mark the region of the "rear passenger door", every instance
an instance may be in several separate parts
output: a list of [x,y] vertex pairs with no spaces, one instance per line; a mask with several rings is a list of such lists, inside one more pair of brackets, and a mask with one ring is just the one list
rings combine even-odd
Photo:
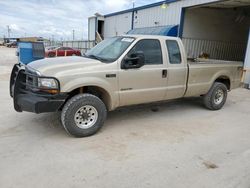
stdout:
[[142,39],[137,42],[134,46],[128,53],[126,56],[131,57],[131,55],[139,52],[144,54],[145,58],[145,65],[139,68],[125,69],[120,68],[119,75],[119,87],[120,105],[122,106],[127,105],[144,103],[163,100],[166,92],[167,80],[165,73],[166,73],[166,65],[163,60],[162,53],[161,42],[157,39]]
[[183,97],[184,94],[186,89],[186,84],[187,78],[188,68],[186,64],[185,56],[182,55],[181,48],[176,40],[170,40],[170,39],[165,41],[165,53],[167,56],[167,63],[168,61],[167,70],[167,88],[166,92],[165,99],[171,99]]

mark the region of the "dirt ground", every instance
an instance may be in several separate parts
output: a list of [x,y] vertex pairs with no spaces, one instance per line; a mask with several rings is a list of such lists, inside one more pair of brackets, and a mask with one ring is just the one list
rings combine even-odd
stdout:
[[91,137],[77,139],[69,136],[62,127],[59,120],[60,113],[37,114],[27,113],[18,113],[14,111],[12,100],[9,96],[8,83],[11,66],[18,60],[15,56],[15,49],[0,47],[0,175],[0,187],[7,188],[14,187],[25,188],[54,187],[67,188],[72,187],[103,188],[117,187],[122,188],[142,187],[167,188],[185,188],[189,187],[196,188],[250,188],[250,91],[245,89],[237,89],[229,93],[227,102],[221,111],[210,111],[204,108],[199,99],[194,98],[172,101],[155,105],[150,105],[126,108],[109,113],[107,121],[99,133]]

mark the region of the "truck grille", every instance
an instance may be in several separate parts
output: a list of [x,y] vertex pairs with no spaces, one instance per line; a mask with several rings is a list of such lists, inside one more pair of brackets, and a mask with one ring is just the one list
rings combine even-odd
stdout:
[[43,91],[38,86],[38,77],[42,77],[35,72],[31,70],[29,70],[26,66],[24,70],[24,68],[17,64],[13,67],[10,80],[10,93],[11,97],[12,97],[19,94],[36,94],[36,96],[47,97],[56,96]]
[[26,81],[25,85],[27,90],[33,91],[37,91],[38,81],[38,75],[34,72],[33,72],[26,68],[24,73],[26,77]]

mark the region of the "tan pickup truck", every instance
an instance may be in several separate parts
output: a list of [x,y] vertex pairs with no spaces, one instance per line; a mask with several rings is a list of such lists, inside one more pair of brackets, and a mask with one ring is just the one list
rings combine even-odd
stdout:
[[91,135],[97,132],[102,126],[106,118],[107,112],[115,109],[118,107],[173,99],[192,96],[199,96],[203,97],[205,106],[211,110],[219,110],[224,104],[227,97],[227,92],[240,86],[240,82],[243,65],[242,62],[230,62],[214,60],[196,60],[188,63],[182,42],[179,38],[159,36],[131,35],[110,38],[105,40],[90,50],[82,57],[64,57],[34,61],[26,66],[16,64],[12,71],[10,83],[10,94],[13,98],[15,111],[27,111],[36,113],[61,111],[61,120],[64,127],[68,133],[77,137],[82,137]]

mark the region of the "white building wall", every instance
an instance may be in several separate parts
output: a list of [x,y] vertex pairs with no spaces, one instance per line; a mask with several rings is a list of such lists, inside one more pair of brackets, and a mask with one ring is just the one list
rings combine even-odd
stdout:
[[95,34],[96,30],[96,17],[90,17],[88,20],[88,39],[92,41],[93,39],[93,42],[96,38],[95,39],[96,33]]
[[104,38],[112,37],[114,36],[126,34],[127,31],[131,29],[132,13],[130,12],[128,13],[126,13],[113,16],[109,17],[106,17],[104,23]]
[[[168,7],[165,9],[163,9],[159,6],[146,9],[137,11],[137,14],[134,15],[137,16],[137,20],[136,18],[134,19],[135,25],[134,23],[135,28],[148,27],[157,26],[157,25],[161,26],[166,25],[175,25],[180,24],[181,12],[182,8],[201,4],[214,2],[218,0],[181,0],[183,1],[179,1],[172,3],[168,4]],[[157,24],[154,23],[157,22]]]
[[246,72],[245,74],[245,78],[244,82],[249,90],[250,88],[250,26],[249,28],[249,33],[248,37],[249,36],[248,40],[248,44],[246,52],[245,62],[244,64],[244,68]]
[[[182,8],[201,4],[215,2],[219,0],[181,0],[176,2],[168,4],[169,6],[165,9],[160,8],[160,6],[152,7],[145,9],[139,10],[134,12],[134,28],[150,27],[154,26],[171,25],[175,25],[180,24],[181,12]],[[118,35],[124,34],[130,30],[131,28],[132,16],[132,12],[108,17],[105,17],[104,32],[104,37],[110,37]]]

